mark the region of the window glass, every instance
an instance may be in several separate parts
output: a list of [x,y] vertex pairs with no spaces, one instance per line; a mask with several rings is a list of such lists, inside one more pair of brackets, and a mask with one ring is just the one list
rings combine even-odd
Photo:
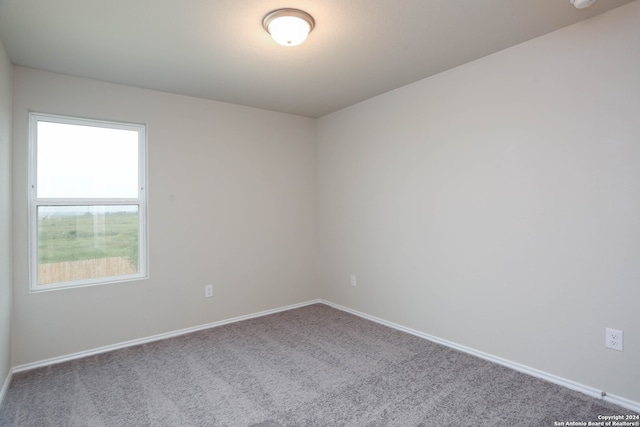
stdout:
[[146,231],[145,176],[146,130],[143,125],[109,122],[34,113],[30,114],[30,233],[31,291],[92,285],[145,278],[147,274],[146,254],[147,250]]
[[136,198],[138,194],[138,131],[47,122],[39,121],[37,127],[37,197],[42,198],[62,197],[67,198]]
[[38,285],[53,283],[131,274],[139,273],[138,255],[139,232],[138,227],[139,219],[138,206],[133,205],[111,206],[97,206],[39,206],[37,218],[38,248]]

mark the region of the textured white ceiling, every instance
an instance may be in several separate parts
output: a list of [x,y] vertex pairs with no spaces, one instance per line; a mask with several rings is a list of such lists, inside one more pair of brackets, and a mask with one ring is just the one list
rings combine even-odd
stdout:
[[[318,117],[379,94],[487,55],[622,5],[633,0],[601,0],[588,9],[578,10],[565,0],[169,0],[0,0],[0,38],[12,62],[17,65],[302,115]],[[303,45],[284,48],[274,43],[262,27],[262,19],[270,10],[294,6],[312,14],[317,26]]]

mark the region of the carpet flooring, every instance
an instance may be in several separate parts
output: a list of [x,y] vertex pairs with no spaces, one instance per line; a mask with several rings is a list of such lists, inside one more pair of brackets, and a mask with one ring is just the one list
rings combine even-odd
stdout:
[[15,374],[0,409],[0,426],[40,426],[261,426],[553,426],[557,423],[598,421],[598,415],[630,415],[630,411],[478,358],[375,323],[321,304],[309,306],[124,349]]

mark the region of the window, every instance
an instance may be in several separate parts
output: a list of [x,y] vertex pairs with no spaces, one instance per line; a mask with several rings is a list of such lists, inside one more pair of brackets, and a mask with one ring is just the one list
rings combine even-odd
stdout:
[[145,278],[147,274],[146,212],[145,195],[146,161],[146,134],[144,125],[119,123],[31,113],[30,120],[29,201],[31,291],[37,291],[100,284]]

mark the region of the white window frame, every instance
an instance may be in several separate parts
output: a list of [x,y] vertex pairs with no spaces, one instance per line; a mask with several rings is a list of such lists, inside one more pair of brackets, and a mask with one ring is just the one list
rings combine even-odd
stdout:
[[[146,125],[138,124],[108,121],[41,113],[29,112],[29,119],[28,199],[29,207],[29,250],[30,292],[36,292],[99,285],[144,279],[148,279],[148,243],[146,182],[147,178],[147,150]],[[37,214],[39,206],[116,206],[119,205],[138,205],[138,273],[43,284],[38,284],[38,243]],[[37,123],[46,122],[127,130],[138,132],[138,198],[37,198]]]

